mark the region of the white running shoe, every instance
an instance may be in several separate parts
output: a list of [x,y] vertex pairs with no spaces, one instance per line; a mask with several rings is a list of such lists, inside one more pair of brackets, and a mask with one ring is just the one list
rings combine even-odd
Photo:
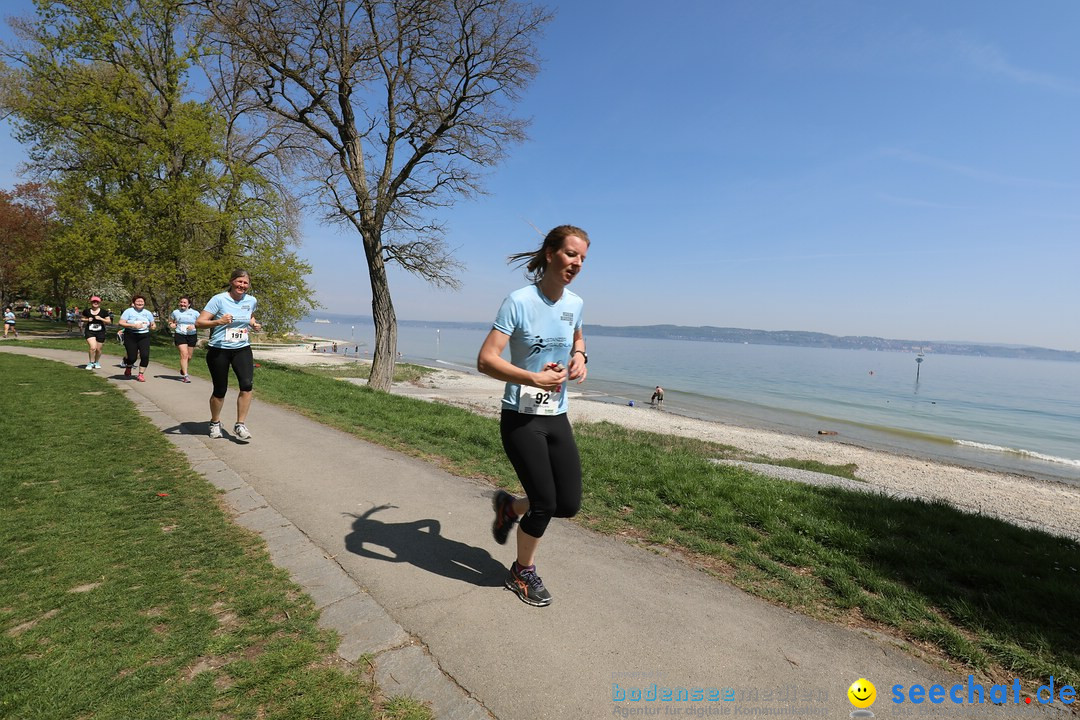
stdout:
[[211,422],[209,429],[209,437],[213,439],[219,439],[223,437],[222,429],[220,422]]
[[88,363],[85,365],[85,369],[89,370],[93,370],[95,368],[95,364],[91,362],[92,363]]
[[252,435],[244,423],[238,423],[234,425],[234,432],[240,439],[247,440],[251,439]]

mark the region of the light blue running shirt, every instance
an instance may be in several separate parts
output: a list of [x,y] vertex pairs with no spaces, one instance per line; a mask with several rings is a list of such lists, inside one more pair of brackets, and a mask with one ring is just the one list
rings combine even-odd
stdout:
[[137,334],[145,334],[150,332],[150,324],[154,323],[154,317],[152,312],[144,307],[140,312],[133,307],[130,307],[122,312],[120,320],[127,323],[132,323],[145,322],[146,326],[138,329],[129,327],[123,328],[124,332],[129,332]]
[[212,297],[203,310],[217,319],[228,313],[233,316],[233,321],[227,325],[213,327],[208,344],[212,347],[223,349],[239,349],[250,345],[248,336],[251,318],[254,313],[257,301],[253,296],[246,294],[238,301],[234,301],[230,293],[226,291]]
[[182,335],[193,335],[197,334],[195,323],[200,313],[193,308],[189,307],[185,312],[178,309],[174,310],[171,314],[171,318],[176,325],[174,333]]
[[[539,372],[549,363],[555,362],[568,368],[575,330],[582,327],[583,299],[565,288],[559,301],[553,303],[542,293],[537,285],[530,285],[512,292],[503,302],[492,325],[495,329],[509,336],[510,362],[517,367],[533,372]],[[522,386],[516,383],[506,383],[502,404],[503,408],[528,414],[555,415],[566,413],[568,408],[566,383],[556,392],[527,387],[524,399],[521,392]]]

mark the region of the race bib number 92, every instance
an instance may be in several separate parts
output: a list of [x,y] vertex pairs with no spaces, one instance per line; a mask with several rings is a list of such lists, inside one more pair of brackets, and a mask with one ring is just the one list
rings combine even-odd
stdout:
[[558,407],[559,393],[530,386],[522,385],[519,392],[518,412],[524,414],[551,416],[556,415]]

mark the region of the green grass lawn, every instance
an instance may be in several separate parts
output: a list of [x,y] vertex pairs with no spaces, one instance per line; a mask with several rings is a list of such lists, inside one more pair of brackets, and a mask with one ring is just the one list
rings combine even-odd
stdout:
[[335,655],[336,635],[317,628],[318,613],[309,598],[270,562],[260,538],[230,522],[213,487],[190,469],[186,459],[101,376],[39,360],[0,353],[0,433],[5,440],[0,472],[0,717],[42,720],[77,718],[327,718],[430,718],[429,710],[403,697],[378,704],[368,668],[353,668]]
[[[740,468],[716,465],[710,458],[739,456],[735,449],[680,437],[634,431],[605,423],[575,425],[584,468],[584,503],[577,521],[600,532],[622,534],[648,545],[682,551],[693,563],[758,596],[818,618],[892,632],[953,663],[959,670],[978,669],[992,676],[1019,677],[1037,685],[1053,674],[1058,682],[1076,685],[1080,678],[1080,646],[1076,643],[1075,618],[1080,599],[1080,544],[990,518],[965,514],[943,503],[890,499],[833,488],[812,487],[764,477]],[[496,421],[458,408],[373,391],[295,368],[263,362],[256,372],[256,395],[358,436],[437,463],[455,473],[514,488],[517,482],[502,450]],[[853,467],[827,469],[850,476]],[[206,368],[196,359],[194,371]]]
[[[1043,682],[1051,675],[1066,683],[1080,680],[1080,648],[1075,641],[1075,616],[1080,604],[1080,544],[989,518],[962,513],[943,503],[891,499],[838,489],[804,486],[709,462],[711,458],[736,456],[735,449],[690,439],[630,430],[615,425],[578,423],[575,428],[584,466],[584,503],[578,521],[601,532],[628,535],[645,543],[684,551],[695,562],[747,591],[812,616],[896,633],[961,667]],[[499,485],[516,488],[516,479],[503,454],[496,421],[459,408],[379,392],[314,375],[300,368],[264,363],[255,376],[258,396],[366,439],[438,463],[455,474],[487,478]],[[854,468],[828,468],[845,475]]]

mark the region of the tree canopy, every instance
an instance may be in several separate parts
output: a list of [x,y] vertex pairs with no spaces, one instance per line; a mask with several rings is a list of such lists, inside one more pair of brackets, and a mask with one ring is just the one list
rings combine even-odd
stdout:
[[16,187],[13,191],[0,191],[0,238],[4,239],[0,253],[0,308],[5,307],[16,299],[31,297],[38,280],[37,259],[47,251],[50,237],[55,224],[55,209],[46,188],[38,183],[26,183]]
[[45,265],[56,280],[49,292],[59,301],[71,293],[112,287],[145,294],[158,309],[170,308],[181,293],[204,299],[218,290],[234,267],[251,271],[265,325],[285,330],[314,306],[305,278],[311,268],[296,256],[295,203],[275,177],[265,147],[254,155],[237,123],[237,112],[212,92],[201,98],[191,89],[191,78],[202,76],[197,61],[206,54],[204,36],[189,3],[173,0],[37,0],[37,18],[14,21],[20,46],[5,49],[0,102],[13,121],[18,139],[29,147],[31,171],[52,190],[58,223]]
[[480,190],[481,172],[503,158],[509,146],[524,139],[526,120],[513,117],[510,108],[538,71],[534,41],[550,17],[544,10],[513,0],[201,0],[213,46],[226,55],[247,105],[281,122],[273,139],[297,152],[305,180],[314,188],[328,218],[351,226],[359,235],[367,264],[376,334],[370,387],[388,389],[396,360],[397,328],[386,265],[395,264],[433,283],[455,288],[458,265],[444,241],[444,229],[435,211]]

